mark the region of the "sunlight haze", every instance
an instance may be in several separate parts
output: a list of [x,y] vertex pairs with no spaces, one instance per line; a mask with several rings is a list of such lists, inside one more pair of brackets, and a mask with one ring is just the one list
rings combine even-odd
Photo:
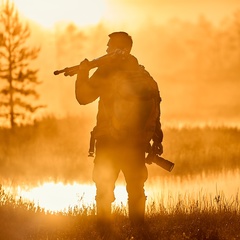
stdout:
[[[239,239],[240,199],[240,10],[240,0],[0,0],[0,189],[0,239],[89,239],[102,239],[96,229],[101,225],[95,224],[99,205],[116,199],[112,205],[113,219],[114,232],[121,234],[121,238],[116,237],[106,239],[144,239],[125,235],[132,227],[126,216],[131,216],[131,206],[136,205],[140,210],[132,214],[138,216],[146,205],[147,225],[154,235],[166,239],[219,239]],[[121,47],[111,33],[124,31],[132,37],[133,43],[129,56],[129,45]],[[99,72],[87,83],[88,60],[95,64],[89,76],[99,67]],[[144,77],[140,65],[151,75],[155,82]],[[170,161],[174,167],[173,171],[166,170],[163,165]],[[66,76],[70,66],[74,71],[73,76]],[[111,183],[110,176],[119,180]],[[115,58],[116,51],[122,55]],[[144,154],[146,158],[146,170],[144,164]],[[145,135],[151,136],[145,141]],[[118,175],[121,166],[123,171]]]
[[[144,65],[153,77],[159,84],[162,97],[162,113],[163,123],[173,122],[179,124],[191,123],[195,122],[199,123],[229,124],[238,125],[239,111],[235,111],[239,105],[239,97],[237,75],[237,70],[228,68],[231,64],[233,68],[237,59],[237,53],[231,52],[232,46],[237,45],[237,32],[231,24],[237,25],[238,12],[240,8],[240,0],[214,0],[210,1],[204,0],[152,0],[148,1],[140,0],[94,0],[90,1],[78,0],[50,0],[46,1],[13,0],[20,14],[31,26],[31,46],[41,46],[41,51],[37,60],[33,63],[39,70],[39,77],[43,83],[41,87],[41,98],[47,105],[46,114],[53,114],[58,117],[69,115],[91,116],[93,122],[97,107],[97,103],[82,107],[78,105],[74,95],[74,83],[75,77],[53,76],[55,70],[75,65],[86,58],[90,60],[100,57],[106,53],[106,46],[108,39],[108,34],[115,31],[127,31],[132,37],[134,42],[132,52],[138,59],[140,64]],[[225,64],[226,69],[220,64]],[[224,76],[226,71],[229,76]],[[197,112],[196,109],[203,109]]]
[[94,0],[88,1],[80,0],[50,0],[46,1],[36,0],[34,2],[29,0],[13,0],[18,8],[21,14],[30,19],[47,28],[52,28],[56,23],[63,22],[73,22],[80,26],[94,25],[100,22],[107,22],[111,25],[123,26],[128,25],[134,28],[149,21],[158,22],[164,22],[175,17],[185,20],[196,20],[199,15],[206,15],[211,20],[218,24],[224,17],[231,15],[234,10],[238,8],[240,4],[238,0],[207,1],[195,0],[169,0],[171,1],[164,0],[156,1],[158,0],[143,1],[133,0],[129,1],[111,0]]
[[28,0],[14,0],[14,1],[20,12],[26,17],[34,21],[44,27],[48,28],[52,28],[56,23],[61,22],[73,22],[80,26],[83,26],[96,24],[102,19],[106,9],[106,4],[104,0],[93,0],[89,1],[81,0],[72,0],[68,1],[64,0],[52,0],[44,1],[38,0],[34,1],[34,3]]

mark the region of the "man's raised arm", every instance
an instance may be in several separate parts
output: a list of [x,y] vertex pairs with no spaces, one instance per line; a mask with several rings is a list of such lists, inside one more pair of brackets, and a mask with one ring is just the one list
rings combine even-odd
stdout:
[[75,96],[79,104],[84,105],[85,105],[92,102],[98,98],[99,96],[98,91],[92,86],[90,81],[89,80],[89,71],[90,69],[88,63],[89,62],[86,58],[85,60],[81,62],[79,66],[79,70],[77,75],[77,79],[75,85]]

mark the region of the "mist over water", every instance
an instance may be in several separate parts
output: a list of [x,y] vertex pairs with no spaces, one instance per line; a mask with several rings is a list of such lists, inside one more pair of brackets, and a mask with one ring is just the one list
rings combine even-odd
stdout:
[[[159,85],[162,100],[161,107],[162,115],[161,120],[164,132],[164,157],[176,163],[173,173],[168,173],[156,166],[148,166],[149,172],[149,178],[146,187],[149,202],[158,201],[168,206],[177,202],[180,196],[186,199],[195,199],[207,197],[213,199],[220,194],[225,195],[228,202],[239,193],[240,119],[240,83],[239,78],[240,74],[239,25],[239,14],[233,13],[231,17],[223,21],[221,25],[214,24],[206,18],[200,16],[197,21],[192,22],[178,19],[174,19],[158,24],[150,21],[131,30],[125,27],[134,40],[133,53],[152,75]],[[33,201],[46,209],[55,210],[62,210],[70,206],[85,204],[94,202],[94,187],[91,181],[93,159],[87,157],[88,153],[90,132],[95,125],[95,119],[97,108],[97,101],[88,106],[79,106],[75,99],[74,92],[75,77],[54,76],[52,71],[77,64],[85,58],[90,60],[105,54],[106,44],[108,40],[108,34],[116,29],[104,24],[94,26],[86,30],[71,24],[67,26],[57,27],[51,32],[37,26],[32,26],[33,35],[31,41],[34,45],[38,42],[41,47],[40,56],[34,64],[39,68],[39,78],[43,83],[40,88],[41,101],[47,105],[47,109],[40,111],[37,117],[40,121],[33,126],[20,127],[13,135],[6,129],[1,129],[0,140],[0,183],[7,187],[17,195]],[[124,183],[122,177],[116,189],[117,204],[126,203],[127,199]],[[58,207],[55,203],[60,199],[64,200]],[[48,192],[52,199],[46,198]]]
[[[239,198],[240,178],[239,169],[232,171],[226,171],[207,175],[203,173],[195,176],[177,177],[173,177],[169,176],[150,178],[146,184],[145,191],[147,198],[147,209],[150,209],[153,204],[156,209],[163,207],[168,211],[171,211],[176,205],[182,201],[186,204],[193,204],[199,201],[199,204],[203,209],[209,207],[211,204],[213,208],[217,206],[217,199],[219,199],[227,204],[235,201]],[[79,208],[94,208],[95,204],[95,187],[92,183],[86,184],[77,183],[77,182],[69,184],[60,182],[49,182],[46,182],[33,186],[24,185],[20,186],[10,187],[6,185],[4,188],[18,198],[20,198],[24,201],[29,201],[42,208],[46,211],[57,212],[67,212],[75,207]],[[127,207],[127,194],[125,185],[123,181],[118,181],[115,190],[115,195],[116,199],[113,204],[113,207],[119,207],[123,206]]]
[[[0,147],[1,162],[0,175],[1,173],[0,183],[16,196],[23,199],[33,201],[37,205],[50,211],[65,211],[69,208],[76,206],[80,207],[95,204],[95,187],[92,181],[93,158],[88,157],[89,141],[89,124],[87,119],[73,117],[59,120],[53,117],[40,122],[35,125],[17,128],[13,135],[10,130],[1,129],[0,134],[1,149]],[[239,193],[240,183],[239,179],[240,129],[228,127],[185,127],[180,128],[172,127],[163,128],[164,134],[163,146],[164,150],[163,157],[175,163],[173,171],[169,173],[155,164],[147,165],[149,175],[146,185],[146,191],[149,207],[152,203],[161,204],[170,209],[180,201],[205,201],[214,201],[215,197],[220,196],[223,201],[232,201]],[[127,197],[123,175],[121,173],[116,184],[116,207],[127,203]]]
[[[134,43],[132,52],[138,59],[140,64],[143,64],[158,83],[162,99],[162,124],[172,123],[196,124],[239,125],[240,114],[238,110],[240,109],[239,76],[239,55],[240,49],[238,45],[239,40],[237,23],[239,19],[239,14],[233,12],[231,17],[222,20],[224,24],[214,25],[205,15],[196,17],[196,21],[186,21],[176,18],[159,24],[147,22],[140,27],[129,30],[129,34],[132,35]],[[44,80],[41,89],[41,98],[49,107],[43,112],[39,113],[39,117],[48,114],[53,114],[58,117],[65,117],[66,115],[87,116],[94,121],[97,107],[97,101],[89,106],[79,106],[75,99],[74,92],[75,76],[71,77],[57,76],[53,75],[53,71],[75,65],[86,58],[90,60],[104,55],[109,33],[114,30],[106,24],[97,25],[88,29],[78,28],[75,24],[55,29],[55,33],[38,28],[33,28],[33,38],[37,42],[41,38],[42,51],[35,65],[40,66],[39,77]]]

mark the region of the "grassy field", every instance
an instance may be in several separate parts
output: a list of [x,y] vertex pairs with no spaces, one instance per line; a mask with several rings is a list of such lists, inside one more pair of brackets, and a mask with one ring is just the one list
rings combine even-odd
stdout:
[[[126,208],[115,207],[113,215],[114,219],[111,229],[107,231],[107,236],[101,237],[102,229],[97,228],[94,208],[86,207],[79,209],[74,207],[67,212],[52,213],[47,212],[32,203],[27,203],[20,199],[15,199],[12,195],[5,192],[3,187],[0,187],[0,240],[25,240],[90,239],[151,239],[172,240],[190,239],[203,240],[207,239],[216,240],[222,239],[227,240],[240,239],[239,225],[240,221],[240,204],[238,191],[230,200],[225,198],[223,194],[206,199],[195,200],[181,198],[177,199],[176,204],[167,207],[153,202],[148,207],[146,217],[146,226],[132,229],[126,216]],[[89,134],[91,127],[87,119],[70,118],[59,120],[52,118],[47,118],[33,126],[20,127],[12,131],[5,129],[0,129],[0,170],[1,182],[10,181],[12,185],[20,183],[34,184],[36,182],[50,180],[68,182],[77,181],[82,182],[91,180],[92,160],[87,157]],[[202,128],[192,127],[176,128],[164,128],[164,156],[176,164],[171,176],[177,176],[181,177],[192,176],[205,172],[205,174],[215,173],[227,170],[240,169],[240,129],[227,127],[206,127]],[[169,173],[156,166],[151,166],[151,177],[169,175]]]
[[[88,181],[91,179],[92,163],[92,158],[87,157],[88,155],[90,132],[93,126],[90,124],[88,119],[68,118],[60,120],[49,117],[33,126],[19,127],[13,132],[7,129],[0,129],[0,174],[3,179],[9,178],[14,181],[27,180],[31,181],[51,178],[56,181],[60,180],[65,181]],[[177,176],[194,175],[203,172],[207,173],[218,172],[226,169],[233,170],[240,167],[240,163],[239,159],[240,153],[240,129],[228,127],[206,127],[202,128],[193,128],[189,127],[181,128],[169,128],[163,129],[164,133],[164,139],[163,143],[164,151],[163,157],[167,158],[176,164],[174,170],[170,175]],[[168,172],[163,171],[157,166],[151,169],[153,176],[168,174]]]
[[[132,239],[170,240],[193,239],[202,240],[207,239],[214,240],[218,240],[222,239],[227,240],[240,239],[240,232],[239,228],[240,216],[240,205],[238,196],[231,202],[224,201],[224,196],[215,199],[211,202],[192,202],[191,205],[188,201],[181,200],[168,211],[162,206],[158,211],[154,203],[148,207],[146,217],[146,225],[133,229],[130,225],[126,216],[126,209],[120,207],[116,207],[113,212],[114,221],[109,225],[106,232],[97,226],[93,208],[72,208],[66,213],[55,213],[45,212],[33,204],[25,203],[20,200],[16,200],[9,195],[4,193],[3,188],[0,191],[0,239],[8,240],[31,240],[52,240],[63,239],[61,240],[78,239],[96,240],[105,239]],[[203,208],[199,206],[206,206]]]

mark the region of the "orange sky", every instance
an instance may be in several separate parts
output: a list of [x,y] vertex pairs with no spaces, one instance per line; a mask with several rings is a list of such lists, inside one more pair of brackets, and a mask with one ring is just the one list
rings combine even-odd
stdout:
[[[151,32],[147,30],[152,26],[154,31],[154,23],[164,22],[176,17],[185,20],[198,20],[200,13],[204,15],[211,21],[218,23],[226,17],[232,18],[234,12],[240,9],[240,0],[137,0],[42,0],[13,0],[20,14],[48,29],[53,29],[53,31],[46,31],[37,27],[33,24],[31,29],[33,34],[32,43],[36,46],[41,46],[41,51],[37,61],[34,63],[37,67],[41,66],[39,73],[40,79],[45,83],[41,85],[41,95],[44,104],[48,104],[47,112],[56,114],[57,115],[77,113],[89,115],[89,111],[96,113],[97,106],[96,103],[80,108],[74,96],[74,80],[60,76],[54,76],[53,71],[60,68],[77,64],[84,57],[91,59],[105,53],[106,43],[108,38],[106,33],[105,40],[103,35],[97,39],[95,33],[88,33],[89,47],[86,48],[83,53],[76,52],[76,58],[80,60],[75,60],[71,62],[66,57],[66,62],[57,63],[56,52],[56,44],[54,37],[58,29],[56,24],[60,21],[64,21],[73,22],[77,25],[84,27],[91,25],[95,25],[102,21],[110,25],[109,32],[119,30],[129,31],[135,41],[134,45],[133,54],[137,56],[141,64],[145,66],[156,79],[161,79],[161,88],[164,101],[162,105],[163,113],[163,117],[169,116],[174,119],[177,117],[176,110],[181,113],[181,104],[168,104],[173,100],[176,93],[177,92],[185,96],[186,92],[190,92],[193,98],[195,97],[193,89],[181,85],[181,89],[177,89],[176,83],[170,92],[169,87],[163,85],[169,82],[163,78],[159,72],[158,62],[152,65],[152,59],[159,59],[158,53],[150,50],[148,55],[144,49],[150,45],[154,48],[157,44],[158,39],[156,35],[151,38],[144,38]],[[195,103],[186,99],[181,101],[186,109],[190,109],[189,114],[193,109],[191,103]],[[102,46],[98,53],[95,46],[94,50],[90,49],[97,41],[99,46]],[[50,89],[55,92],[50,94],[45,94]],[[213,98],[210,105],[215,107]],[[215,112],[211,115],[206,111],[209,118],[213,116]],[[0,0],[0,3],[6,1]],[[174,113],[173,117],[170,113]]]
[[54,24],[60,21],[72,21],[81,26],[93,25],[101,21],[106,21],[110,24],[121,26],[126,24],[130,27],[136,27],[148,21],[157,22],[162,22],[174,17],[189,20],[194,20],[201,14],[205,15],[212,21],[218,22],[225,17],[231,16],[233,12],[240,9],[240,0],[157,0],[90,0],[92,1],[80,0],[13,0],[21,13],[45,27],[50,28],[54,26]]

